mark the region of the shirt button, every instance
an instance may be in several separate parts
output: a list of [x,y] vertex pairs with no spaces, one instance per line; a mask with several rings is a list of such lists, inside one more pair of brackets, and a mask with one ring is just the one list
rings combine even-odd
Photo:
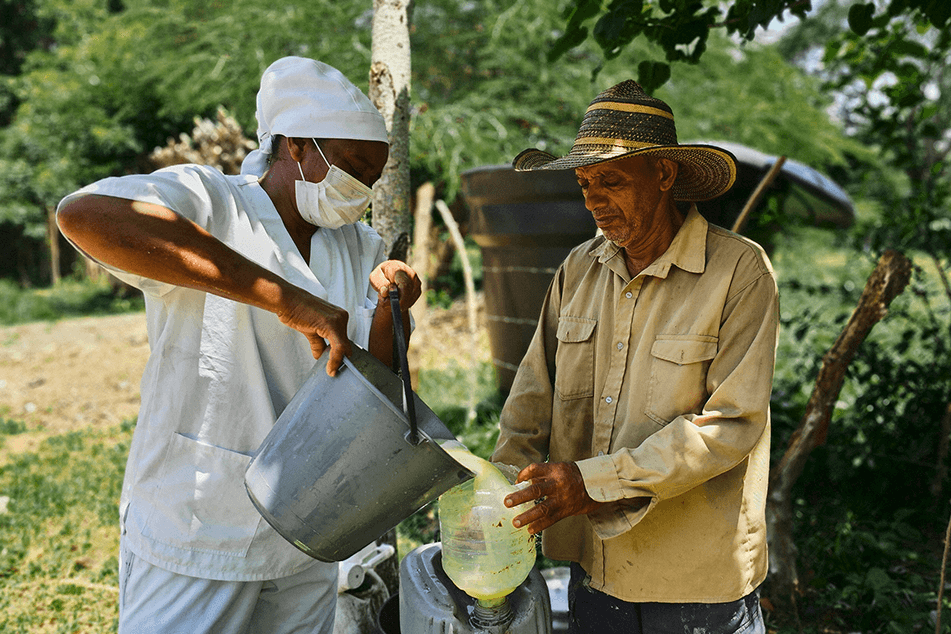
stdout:
[[626,295],[627,298],[629,299],[633,297],[633,294],[631,292],[627,292]]
[[617,344],[617,348],[618,350],[622,350],[623,348],[623,344],[622,342],[618,342]]
[[609,404],[613,402],[613,400],[611,396],[607,396],[605,399],[605,401]]

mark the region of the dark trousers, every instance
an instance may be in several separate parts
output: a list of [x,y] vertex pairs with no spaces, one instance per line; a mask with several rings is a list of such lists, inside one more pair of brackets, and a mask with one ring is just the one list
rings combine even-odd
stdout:
[[765,628],[759,603],[759,589],[741,599],[733,602],[712,604],[694,603],[632,603],[623,601],[588,587],[586,574],[579,564],[572,563],[568,593],[569,615],[568,634],[765,634]]

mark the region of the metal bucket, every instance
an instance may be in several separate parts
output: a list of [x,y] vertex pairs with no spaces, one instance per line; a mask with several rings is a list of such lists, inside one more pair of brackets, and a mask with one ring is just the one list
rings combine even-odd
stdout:
[[[454,436],[425,404],[392,371],[366,351],[354,346],[354,351],[334,378],[325,373],[327,351],[316,363],[311,375],[283,412],[249,464],[245,477],[246,490],[257,509],[276,531],[303,552],[318,560],[330,562],[345,560],[452,487],[473,477],[472,473],[442,450],[436,440],[454,440]],[[395,404],[403,401],[403,411]],[[402,353],[405,369],[405,346]]]

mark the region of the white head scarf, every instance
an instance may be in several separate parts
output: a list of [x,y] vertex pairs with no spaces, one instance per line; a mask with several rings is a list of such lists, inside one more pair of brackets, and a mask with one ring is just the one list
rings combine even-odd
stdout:
[[259,148],[248,155],[242,164],[241,173],[262,176],[267,169],[268,156],[273,152],[272,142],[275,135],[304,138],[335,138],[389,142],[384,119],[362,91],[355,86],[337,69],[316,60],[291,56],[277,60],[267,68],[262,77],[256,103],[257,133]]

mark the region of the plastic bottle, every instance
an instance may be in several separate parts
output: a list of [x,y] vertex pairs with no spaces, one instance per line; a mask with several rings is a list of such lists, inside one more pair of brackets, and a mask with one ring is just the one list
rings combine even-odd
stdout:
[[485,605],[490,606],[501,602],[525,580],[535,563],[535,540],[525,527],[517,529],[512,525],[513,518],[524,511],[525,507],[505,508],[503,497],[529,483],[513,485],[495,465],[472,454],[459,442],[448,442],[441,445],[451,456],[476,474],[474,478],[451,489],[439,497],[439,518],[442,548],[442,564],[446,573],[456,586]]

